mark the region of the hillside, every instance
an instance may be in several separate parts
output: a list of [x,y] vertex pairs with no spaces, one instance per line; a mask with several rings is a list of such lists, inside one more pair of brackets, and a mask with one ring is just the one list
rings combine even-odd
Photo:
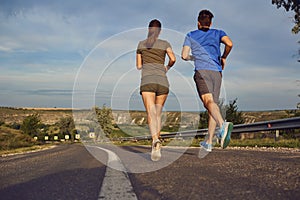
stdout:
[[279,119],[289,118],[297,116],[300,116],[300,110],[278,110],[274,111],[252,111],[242,112],[244,117],[246,121],[246,123],[250,123],[257,122],[274,120]]
[[0,122],[3,122],[7,124],[18,123],[22,123],[23,119],[26,117],[35,113],[38,113],[41,119],[41,122],[45,124],[49,124],[50,125],[55,123],[60,120],[60,119],[65,117],[72,116],[72,109],[54,108],[12,108],[0,107]]
[[3,150],[7,150],[16,148],[33,146],[33,145],[37,143],[28,135],[22,134],[22,132],[18,130],[17,130],[2,126],[0,126],[0,151]]
[[[29,136],[24,134],[19,130],[17,130],[7,127],[10,125],[22,123],[25,117],[36,113],[40,115],[41,123],[51,125],[54,124],[63,118],[73,116],[72,109],[48,108],[37,109],[31,108],[8,108],[0,107],[0,151],[18,148],[21,147],[29,147],[38,143]],[[130,130],[131,135],[144,135],[137,131],[141,129],[134,130],[141,126],[133,126],[135,125],[145,125],[147,117],[145,111],[113,111],[114,121],[123,130]],[[245,120],[245,123],[249,123],[272,120],[292,117],[296,116],[300,116],[300,110],[288,111],[282,110],[284,111],[261,111],[241,112]],[[196,129],[193,125],[197,125],[199,118],[199,113],[195,112],[176,112],[164,112],[163,114],[164,124],[171,127],[177,123],[180,123],[181,128]],[[84,110],[76,114],[77,120],[84,120],[90,111]],[[51,133],[55,133],[54,129],[53,129]]]
[[[12,108],[0,107],[0,122],[3,122],[7,124],[17,123],[21,124],[24,118],[32,114],[37,113],[39,114],[42,123],[51,125],[56,123],[61,119],[69,116],[73,116],[72,109],[58,108]],[[300,110],[279,110],[275,111],[250,111],[242,112],[245,119],[246,123],[251,123],[255,122],[272,120],[292,117],[296,115],[300,116]],[[140,124],[145,123],[146,115],[145,111],[113,111],[114,119],[116,123],[121,124],[125,123],[128,124],[133,123]],[[185,112],[171,111],[163,114],[167,116],[167,123],[173,123],[181,117],[181,123],[190,123],[199,117],[199,113],[195,112]]]

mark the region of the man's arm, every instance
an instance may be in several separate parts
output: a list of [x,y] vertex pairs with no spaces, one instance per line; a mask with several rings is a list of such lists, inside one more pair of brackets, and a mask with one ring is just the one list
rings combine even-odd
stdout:
[[191,55],[190,54],[190,50],[191,50],[189,46],[183,46],[181,56],[182,59],[186,61],[191,61],[189,60],[193,61],[194,59],[195,58]]
[[233,46],[233,44],[231,40],[228,36],[224,36],[221,38],[221,42],[225,45],[224,51],[221,57],[221,61],[222,69],[224,70],[226,62],[226,59],[229,54],[230,53]]

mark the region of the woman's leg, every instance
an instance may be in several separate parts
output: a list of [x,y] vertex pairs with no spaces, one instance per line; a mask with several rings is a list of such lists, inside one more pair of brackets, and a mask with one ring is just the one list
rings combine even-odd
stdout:
[[147,114],[147,119],[150,132],[151,135],[154,142],[157,138],[158,140],[157,131],[157,127],[156,110],[155,101],[156,97],[155,93],[151,92],[142,92],[142,97],[143,101]]
[[161,126],[161,116],[163,107],[168,95],[167,94],[163,95],[156,96],[155,93],[151,92],[142,92],[142,96],[145,108],[146,108],[147,116],[148,123],[150,131],[153,141],[159,138],[160,134]]
[[157,136],[159,139],[160,134],[162,121],[161,120],[162,111],[163,107],[168,95],[166,94],[162,95],[156,96],[155,103],[156,109],[156,113],[157,129]]

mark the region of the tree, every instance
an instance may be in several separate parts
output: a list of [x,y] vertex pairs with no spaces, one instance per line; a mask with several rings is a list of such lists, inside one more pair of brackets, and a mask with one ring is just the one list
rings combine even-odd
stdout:
[[208,111],[204,111],[206,112],[201,112],[199,118],[199,122],[198,127],[199,129],[203,129],[208,127],[208,120],[209,116],[208,115]]
[[300,30],[300,1],[298,0],[272,0],[272,4],[278,5],[277,6],[277,8],[284,7],[287,12],[289,11],[293,11],[295,12],[294,21],[295,25],[292,30],[293,33],[297,34]]
[[[300,109],[300,102],[298,102],[297,107],[297,109]],[[298,97],[300,97],[300,94],[298,94]]]
[[21,129],[23,133],[29,135],[33,137],[34,136],[39,134],[40,130],[39,128],[41,123],[40,120],[40,116],[37,114],[33,114],[31,115],[30,115],[25,118],[24,119],[21,125]]
[[60,131],[59,131],[61,136],[65,135],[69,135],[74,132],[72,131],[76,128],[75,127],[74,121],[72,117],[63,117],[65,118],[61,118],[57,124]]
[[237,99],[235,99],[229,103],[230,104],[225,107],[226,109],[226,117],[227,121],[233,122],[235,124],[243,124],[245,121],[243,117],[242,116],[242,112],[239,112],[238,109],[237,103]]
[[[272,4],[273,4],[277,5],[277,9],[281,7],[285,8],[286,11],[294,11],[295,14],[294,19],[295,26],[292,28],[292,32],[295,34],[299,33],[300,29],[300,0],[272,0]],[[300,56],[300,48],[298,51],[298,56]],[[298,59],[298,62],[300,62],[300,59]],[[297,43],[300,44],[300,41]]]
[[102,130],[104,134],[108,137],[112,133],[113,129],[113,120],[112,109],[107,107],[104,104],[102,108],[103,109],[101,109],[97,107],[94,108],[95,112],[97,116],[98,123],[99,123]]
[[[295,34],[299,33],[300,29],[300,0],[272,0],[272,4],[278,5],[277,6],[277,8],[284,7],[287,12],[290,11],[294,11],[295,14],[294,19],[295,26],[292,28],[292,32]],[[298,56],[300,56],[300,48],[298,51]],[[300,62],[300,59],[298,59],[298,62]],[[297,43],[300,44],[300,41]]]

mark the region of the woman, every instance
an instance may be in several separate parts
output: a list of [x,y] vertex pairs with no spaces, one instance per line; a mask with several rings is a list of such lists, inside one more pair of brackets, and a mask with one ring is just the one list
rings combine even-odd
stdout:
[[[159,20],[155,19],[149,23],[148,31],[148,35],[147,39],[139,42],[138,47],[136,53],[136,66],[138,70],[142,70],[141,77],[140,93],[142,96],[143,102],[147,113],[147,117],[149,128],[152,138],[152,147],[151,158],[153,161],[157,161],[160,159],[161,155],[160,151],[161,147],[161,141],[159,140],[161,127],[161,117],[162,109],[167,98],[169,91],[169,83],[167,78],[166,73],[174,64],[176,60],[176,58],[172,50],[171,46],[168,42],[164,40],[158,39],[161,29],[161,24]],[[167,65],[165,67],[165,58],[167,54],[169,60]]]

